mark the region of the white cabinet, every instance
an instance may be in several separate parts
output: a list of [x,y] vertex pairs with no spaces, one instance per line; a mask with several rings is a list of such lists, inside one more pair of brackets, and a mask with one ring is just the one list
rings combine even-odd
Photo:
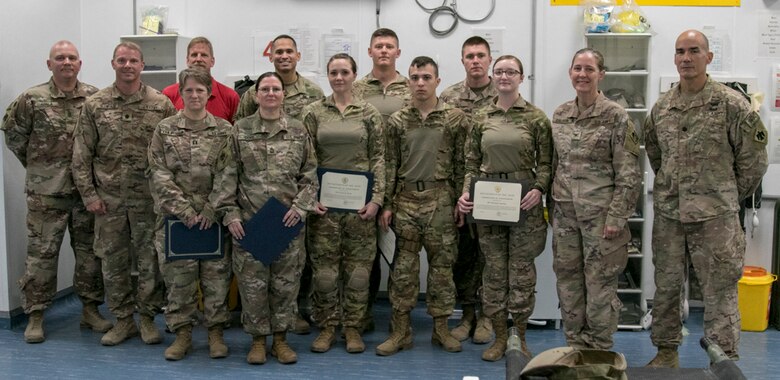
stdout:
[[651,35],[647,33],[626,34],[608,33],[586,33],[587,46],[601,52],[605,58],[606,74],[604,79],[601,83],[600,88],[604,94],[624,106],[636,125],[638,134],[642,136],[642,123],[649,110],[648,97],[650,39]]
[[[600,90],[608,97],[625,107],[635,126],[638,134],[643,139],[642,125],[649,110],[648,99],[650,64],[650,34],[644,33],[590,33],[585,35],[587,46],[603,53],[607,73],[600,84]],[[646,287],[642,284],[648,282],[645,277],[653,274],[646,271],[645,260],[651,260],[652,255],[651,250],[652,210],[646,207],[648,198],[648,173],[650,169],[642,141],[640,160],[640,166],[643,177],[642,192],[637,203],[636,212],[629,220],[629,225],[632,235],[632,241],[629,247],[629,258],[625,271],[620,275],[618,295],[624,305],[620,315],[619,329],[642,329],[641,320],[647,310],[647,299],[653,295],[647,294]]]
[[147,85],[159,90],[163,90],[166,87],[177,82],[178,72],[187,67],[186,62],[187,46],[191,38],[177,35],[128,35],[119,37],[121,42],[134,42],[140,46],[144,57],[145,67],[142,73],[142,81]]

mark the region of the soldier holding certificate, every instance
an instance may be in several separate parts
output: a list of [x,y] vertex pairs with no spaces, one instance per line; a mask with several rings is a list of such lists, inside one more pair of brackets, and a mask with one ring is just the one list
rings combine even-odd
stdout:
[[541,204],[542,194],[546,193],[550,185],[551,179],[553,149],[550,122],[541,110],[524,100],[517,91],[523,79],[523,66],[519,59],[508,54],[497,59],[493,67],[493,77],[499,94],[494,103],[481,110],[466,143],[466,172],[462,195],[458,201],[458,209],[462,214],[471,213],[474,205],[470,192],[471,185],[477,178],[525,181],[531,189],[526,189],[518,207],[526,214],[524,223],[512,226],[481,224],[478,228],[480,247],[485,256],[485,266],[483,274],[483,308],[486,315],[491,318],[496,336],[493,345],[483,352],[483,360],[496,361],[503,357],[507,339],[507,317],[510,312],[521,337],[523,352],[530,358],[531,354],[525,343],[525,333],[526,323],[534,310],[536,275],[534,259],[543,252],[546,241],[547,225],[545,221]]
[[[319,208],[325,215],[314,215],[309,218],[308,251],[313,272],[313,318],[322,330],[311,346],[311,351],[318,352],[328,351],[336,340],[335,329],[341,323],[347,351],[351,353],[363,352],[366,348],[359,331],[361,320],[366,311],[369,293],[369,278],[375,253],[376,237],[376,216],[383,203],[385,187],[385,140],[381,116],[375,107],[364,101],[352,99],[352,84],[356,77],[356,63],[348,54],[335,54],[327,65],[329,82],[334,92],[331,96],[311,104],[304,109],[304,123],[313,140],[320,168],[348,170],[373,173],[373,189],[360,189],[360,209],[344,212],[336,212],[325,207],[324,192],[320,199]],[[366,192],[370,192],[370,199],[366,203]]]

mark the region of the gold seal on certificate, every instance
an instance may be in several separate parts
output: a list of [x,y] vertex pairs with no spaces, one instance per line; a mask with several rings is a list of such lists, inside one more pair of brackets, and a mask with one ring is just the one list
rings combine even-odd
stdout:
[[515,181],[482,179],[477,179],[472,187],[472,199],[474,203],[473,209],[471,214],[473,221],[477,223],[510,225],[521,224],[524,218],[520,208],[521,201],[524,194],[523,184],[519,181]]
[[369,201],[369,197],[373,184],[373,178],[372,173],[327,169],[319,168],[318,172],[320,183],[320,189],[319,200],[322,205],[333,211],[356,211],[361,209]]

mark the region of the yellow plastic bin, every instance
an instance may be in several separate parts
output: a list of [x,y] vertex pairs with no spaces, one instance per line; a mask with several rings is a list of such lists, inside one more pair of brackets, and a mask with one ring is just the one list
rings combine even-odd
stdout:
[[764,268],[751,266],[745,266],[743,270],[743,275],[738,284],[738,305],[742,320],[742,325],[741,329],[744,331],[763,331],[767,329],[769,317],[769,309],[771,293],[771,284],[778,279],[776,275],[768,274]]

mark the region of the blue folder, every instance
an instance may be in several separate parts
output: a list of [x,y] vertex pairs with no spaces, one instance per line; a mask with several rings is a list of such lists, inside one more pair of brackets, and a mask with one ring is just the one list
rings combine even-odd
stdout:
[[303,220],[291,227],[286,227],[282,221],[284,216],[291,209],[272,196],[255,215],[243,225],[245,235],[243,239],[237,241],[241,247],[252,254],[254,258],[262,262],[265,266],[269,266],[280,257],[290,244],[299,234],[304,226]]
[[165,234],[165,255],[167,261],[183,259],[190,259],[203,260],[216,259],[224,257],[223,244],[223,235],[222,228],[219,223],[213,223],[210,229],[200,230],[197,225],[189,228],[180,220],[175,217],[166,217],[164,222]]

